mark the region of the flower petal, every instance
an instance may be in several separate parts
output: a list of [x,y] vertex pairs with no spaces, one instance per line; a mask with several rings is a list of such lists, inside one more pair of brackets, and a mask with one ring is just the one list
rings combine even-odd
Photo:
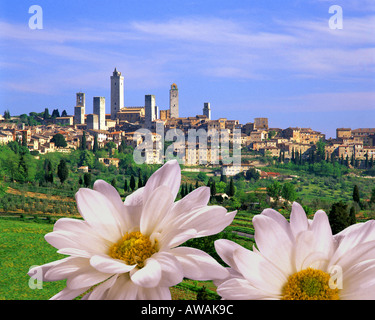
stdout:
[[70,248],[77,249],[81,250],[84,256],[88,256],[101,253],[107,252],[109,247],[109,243],[103,239],[100,239],[94,235],[84,232],[73,232],[61,230],[57,230],[59,231],[54,231],[45,235],[45,240],[54,247],[58,249],[63,249]]
[[27,274],[31,277],[32,277],[39,274],[43,276],[43,281],[55,281],[46,276],[48,272],[48,271],[61,264],[63,264],[66,262],[67,262],[73,258],[68,257],[63,259],[54,261],[43,265],[34,267],[29,270]]
[[67,285],[69,288],[74,290],[77,289],[85,287],[90,287],[99,283],[107,279],[113,275],[111,274],[103,273],[98,271],[88,263],[89,264],[85,267],[80,268],[78,271],[68,276],[67,281]]
[[97,191],[85,188],[81,188],[76,194],[77,207],[80,213],[87,223],[94,229],[104,238],[115,243],[121,236],[121,223],[119,219],[119,214],[116,209],[106,196]]
[[[226,281],[220,285],[217,289],[217,293],[225,300],[254,300],[267,299],[271,299],[270,294],[262,291],[258,289],[253,287],[247,280],[238,278],[234,278]],[[272,298],[277,300],[277,297]]]
[[253,223],[255,230],[255,241],[260,252],[260,253],[270,261],[277,263],[278,267],[286,274],[292,274],[296,271],[293,259],[293,243],[289,234],[290,230],[283,227],[283,226],[273,219],[263,215],[258,215],[253,218]]
[[165,224],[161,223],[165,217],[173,202],[173,197],[168,187],[161,185],[153,191],[152,195],[148,199],[143,208],[142,214],[140,222],[140,230],[143,235],[150,235],[154,232],[160,232]]
[[308,224],[308,220],[305,212],[301,205],[296,202],[294,202],[292,206],[292,209],[290,217],[290,227],[292,232],[295,238],[297,236],[299,232],[307,230],[309,225]]
[[142,206],[143,204],[143,197],[144,187],[140,187],[142,188],[139,188],[131,194],[126,197],[124,203],[124,205],[129,206]]
[[66,279],[72,274],[76,272],[82,268],[82,267],[87,265],[87,259],[74,257],[70,257],[59,261],[62,261],[58,264],[57,264],[45,272],[44,275],[43,280],[50,281],[57,281],[61,280]]
[[179,262],[173,254],[166,252],[158,252],[151,257],[157,260],[161,267],[161,280],[159,284],[160,287],[169,287],[179,284],[183,279],[183,272],[182,267]]
[[120,221],[122,230],[127,230],[131,227],[129,222],[127,218],[128,218],[128,213],[127,215],[125,211],[126,209],[122,200],[116,188],[115,188],[110,184],[102,180],[98,180],[94,182],[93,188],[94,190],[99,192],[109,199],[108,200],[113,204],[119,214],[118,219]]
[[142,300],[171,300],[171,295],[169,287],[165,287],[157,286],[159,287],[151,288],[139,288],[138,291],[137,295],[137,299]]
[[106,297],[110,288],[118,281],[118,274],[115,274],[107,280],[95,287],[88,297],[88,300],[105,300]]
[[287,282],[287,278],[286,274],[280,271],[277,266],[270,262],[261,255],[255,253],[249,250],[236,250],[234,253],[234,259],[239,271],[240,271],[246,280],[254,287],[260,290],[264,293],[268,292],[266,293],[273,295],[277,295],[281,294],[283,285]]
[[180,247],[169,250],[177,259],[181,263],[183,270],[184,277],[186,277],[195,280],[201,280],[201,281],[217,279],[222,279],[228,276],[228,271],[223,267],[214,259],[206,253],[200,250],[194,248],[184,247]]
[[173,224],[175,228],[184,229],[193,229],[197,230],[197,237],[207,236],[219,233],[232,222],[237,212],[238,211],[228,212],[224,207],[218,206],[205,206],[193,210],[184,214],[181,214],[173,220]]
[[160,246],[160,250],[166,250],[180,245],[190,239],[198,237],[197,236],[197,231],[194,229],[181,229],[169,228],[169,229],[162,233],[161,237],[159,239]]
[[50,300],[71,300],[77,297],[89,289],[90,289],[90,285],[89,287],[85,287],[73,290],[67,287],[52,297],[51,298]]
[[174,203],[173,207],[171,211],[172,216],[175,217],[190,211],[198,207],[208,206],[207,205],[210,199],[210,188],[208,187],[200,187],[187,194],[185,197],[178,201]]
[[143,202],[146,203],[149,197],[153,194],[154,190],[163,185],[169,188],[174,200],[179,192],[181,179],[181,170],[177,160],[171,160],[166,163],[159,169],[155,172],[152,175],[148,180],[144,188],[143,195]]
[[126,265],[123,261],[111,258],[107,256],[94,255],[96,256],[91,257],[90,262],[91,266],[92,266],[97,270],[101,272],[110,274],[125,273],[129,272],[137,266],[135,265]]
[[240,245],[232,241],[225,239],[219,239],[221,240],[216,240],[214,244],[216,251],[223,261],[229,266],[238,271],[238,269],[233,258],[233,253],[234,255],[235,250],[248,250],[246,249]]
[[135,284],[142,287],[151,288],[156,287],[159,283],[161,279],[161,276],[162,272],[160,263],[155,259],[151,258],[148,258],[145,263],[145,266],[141,269],[136,269],[138,268],[133,269],[131,273],[130,274],[131,279],[133,282]]
[[105,298],[107,300],[134,300],[137,298],[137,294],[139,289],[139,287],[130,280],[130,278],[129,273],[127,273],[119,276],[118,277],[112,286],[109,288]]

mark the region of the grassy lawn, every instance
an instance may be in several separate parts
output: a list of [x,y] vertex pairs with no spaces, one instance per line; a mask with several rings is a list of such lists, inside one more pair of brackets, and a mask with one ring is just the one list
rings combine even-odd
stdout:
[[48,299],[60,291],[65,287],[65,281],[51,282],[44,282],[42,289],[31,289],[29,285],[30,278],[27,273],[32,265],[40,265],[65,257],[56,253],[56,249],[48,244],[44,239],[44,235],[52,230],[53,224],[41,224],[33,222],[16,221],[0,219],[0,254],[1,258],[0,265],[1,272],[0,275],[0,300],[43,300]]
[[[56,253],[57,249],[48,244],[44,239],[44,235],[53,230],[53,224],[41,223],[37,223],[33,221],[23,221],[16,219],[8,219],[0,218],[0,254],[1,258],[0,267],[0,300],[47,300],[66,287],[66,281],[43,282],[41,289],[35,288],[35,282],[27,274],[31,266],[36,265],[40,265],[66,257]],[[216,298],[215,294],[216,288],[211,281],[194,281],[186,279],[183,282],[171,289],[172,300],[196,300],[198,291],[204,286],[207,290],[211,297]],[[29,283],[31,280],[31,285],[34,289],[30,288]]]

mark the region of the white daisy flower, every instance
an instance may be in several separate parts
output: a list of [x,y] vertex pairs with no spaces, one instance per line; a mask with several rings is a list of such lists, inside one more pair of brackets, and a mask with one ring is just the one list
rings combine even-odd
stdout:
[[370,221],[353,225],[333,236],[326,213],[320,210],[315,213],[313,220],[308,220],[303,209],[298,203],[293,203],[290,219],[290,224],[278,211],[267,209],[253,219],[256,247],[251,251],[244,248],[233,242],[223,239],[215,241],[215,247],[218,253],[225,263],[229,265],[230,276],[224,280],[214,281],[218,287],[217,292],[224,299],[252,300],[259,299],[306,300],[336,300],[375,299],[375,221]]
[[117,191],[109,184],[101,180],[96,181],[92,189],[80,189],[76,195],[78,209],[84,220],[65,218],[59,220],[55,223],[53,232],[46,235],[45,239],[61,253],[69,257],[29,270],[29,275],[42,272],[44,282],[67,279],[67,287],[51,299],[72,299],[84,293],[95,285],[94,289],[85,295],[83,299],[155,299],[160,300],[171,299],[169,287],[176,285],[185,277],[196,280],[224,279],[228,274],[227,270],[206,253],[198,249],[179,246],[189,239],[218,233],[231,223],[236,213],[219,206],[207,206],[210,196],[210,190],[207,186],[198,188],[182,199],[174,202],[180,186],[181,172],[177,161],[173,160],[168,162],[151,176],[144,187],[139,189],[122,201]]

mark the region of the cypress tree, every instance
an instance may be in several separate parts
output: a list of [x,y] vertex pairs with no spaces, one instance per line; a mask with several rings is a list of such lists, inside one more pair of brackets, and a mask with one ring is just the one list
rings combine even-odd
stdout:
[[216,184],[214,180],[211,185],[210,190],[211,196],[215,196],[217,192],[216,189]]
[[117,186],[117,181],[116,177],[114,177],[111,182],[111,185],[115,188],[117,189],[116,184]]
[[134,191],[136,184],[135,179],[133,173],[131,176],[129,185],[132,191]]
[[91,181],[92,179],[91,174],[86,172],[85,174],[84,172],[83,183],[84,181],[84,185],[87,189],[88,188],[91,186]]
[[233,179],[232,177],[230,180],[228,191],[228,196],[232,197],[233,196],[235,195],[235,189]]
[[350,209],[349,220],[349,225],[357,224],[356,223],[356,211],[353,205]]
[[95,153],[97,152],[99,148],[98,146],[98,142],[97,135],[94,136],[94,137],[93,152]]
[[355,185],[353,189],[353,201],[354,201],[359,204],[360,200],[359,189],[357,185]]
[[65,159],[61,159],[57,169],[57,174],[60,180],[60,181],[62,185],[67,178],[68,178],[69,170],[66,163]]
[[332,231],[333,234],[336,234],[344,229],[349,226],[349,217],[348,213],[347,206],[346,204],[342,202],[338,202],[333,204],[330,211],[328,216]]
[[81,141],[81,150],[86,150],[87,148],[86,132],[84,130],[83,135]]

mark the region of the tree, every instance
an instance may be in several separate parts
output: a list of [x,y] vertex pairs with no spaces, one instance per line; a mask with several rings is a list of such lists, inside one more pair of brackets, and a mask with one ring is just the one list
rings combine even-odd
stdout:
[[52,137],[51,142],[54,142],[56,147],[61,147],[65,148],[67,145],[66,141],[63,135],[59,133],[56,134]]
[[326,144],[321,138],[316,144],[316,153],[317,161],[321,161],[325,159],[325,148]]
[[278,200],[281,194],[282,188],[281,184],[277,181],[274,181],[273,183],[268,186],[267,186],[266,190],[268,195],[269,196],[277,200]]
[[207,175],[203,172],[199,172],[197,176],[197,179],[202,182],[205,182],[207,177]]
[[45,182],[48,182],[53,183],[53,172],[52,165],[51,161],[47,158],[44,162],[44,178]]
[[223,175],[223,172],[221,172],[220,181],[226,183],[227,183],[227,177],[224,173]]
[[349,226],[350,225],[348,212],[346,204],[342,202],[338,202],[333,204],[330,211],[328,216],[330,225],[331,225],[332,233],[335,234],[343,230]]
[[142,178],[141,174],[141,170],[139,170],[138,173],[138,188],[144,187],[143,186]]
[[353,201],[354,201],[359,204],[360,200],[359,189],[357,185],[355,185],[353,189]]
[[296,200],[297,196],[297,194],[295,188],[293,184],[289,182],[283,184],[281,192],[282,197],[287,200],[292,202]]
[[81,141],[81,150],[86,150],[87,148],[86,132],[84,131],[83,130],[83,135]]
[[93,151],[95,154],[98,150],[99,149],[98,144],[98,139],[96,134],[94,137]]
[[216,189],[216,184],[214,180],[213,180],[211,184],[210,189],[211,196],[215,196],[217,192]]
[[370,202],[375,204],[375,186],[372,190],[371,195]]
[[4,113],[4,118],[5,120],[9,120],[11,118],[9,110],[5,110]]
[[60,113],[59,113],[58,109],[54,109],[52,113],[51,118],[53,118],[60,117]]
[[353,205],[350,209],[349,218],[349,225],[357,224],[356,223],[356,211],[354,206]]
[[245,175],[247,180],[255,179],[253,180],[257,181],[260,177],[260,173],[254,168],[252,168],[246,171],[246,175]]
[[83,181],[84,185],[87,189],[88,188],[91,186],[91,182],[92,178],[90,173],[86,172],[85,174],[84,172]]
[[45,108],[43,115],[43,119],[45,120],[50,118],[49,109],[47,108]]
[[83,152],[82,150],[79,159],[79,163],[78,161],[79,166],[88,166],[89,168],[93,168],[95,163],[95,157],[92,152],[88,150],[84,150]]
[[61,117],[67,117],[68,115],[66,111],[67,110],[63,110],[61,114]]
[[66,161],[65,159],[61,159],[57,169],[57,174],[60,180],[61,184],[63,184],[68,177],[69,174],[69,170],[67,166]]
[[116,188],[117,184],[117,180],[116,177],[114,177],[111,182],[111,185],[115,188],[117,189],[117,186]]
[[135,189],[136,184],[135,180],[134,175],[131,175],[130,181],[129,185],[132,191],[136,190]]
[[231,177],[229,185],[227,194],[231,197],[235,195],[235,189],[234,185],[233,178]]
[[124,192],[127,192],[129,190],[128,183],[127,179],[125,179],[124,186]]

